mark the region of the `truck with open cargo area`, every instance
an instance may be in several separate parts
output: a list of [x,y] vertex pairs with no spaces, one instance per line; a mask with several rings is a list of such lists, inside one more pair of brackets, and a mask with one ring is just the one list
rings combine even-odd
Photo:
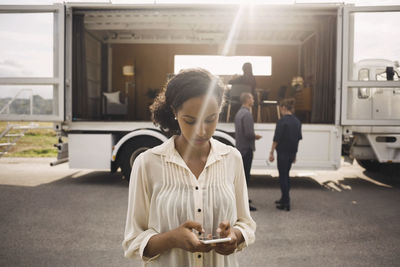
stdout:
[[[279,116],[276,106],[280,98],[293,96],[296,100],[296,115],[302,122],[303,139],[299,144],[298,160],[294,167],[302,169],[336,169],[340,167],[342,156],[357,160],[365,168],[376,168],[379,164],[400,163],[400,83],[399,79],[400,41],[400,29],[396,26],[400,20],[400,6],[375,6],[363,7],[341,4],[246,5],[134,4],[130,5],[65,3],[45,6],[0,6],[0,21],[6,22],[0,30],[3,42],[10,47],[11,53],[2,53],[0,59],[4,62],[17,62],[23,71],[0,71],[0,119],[10,121],[52,121],[60,138],[59,151],[61,163],[68,156],[70,168],[108,169],[115,172],[119,167],[128,179],[134,160],[140,153],[165,141],[168,137],[151,123],[149,106],[168,79],[182,68],[194,66],[207,68],[227,84],[234,74],[240,74],[243,62],[252,62],[257,84],[257,102],[254,109],[255,131],[263,137],[257,142],[252,169],[267,169],[276,165],[267,161],[276,122]],[[235,146],[233,122],[234,108],[228,97],[226,106],[223,110],[214,137],[227,144]],[[25,46],[30,46],[30,55],[19,52]],[[45,71],[38,67],[40,63],[49,65]],[[33,36],[43,36],[38,41]]]

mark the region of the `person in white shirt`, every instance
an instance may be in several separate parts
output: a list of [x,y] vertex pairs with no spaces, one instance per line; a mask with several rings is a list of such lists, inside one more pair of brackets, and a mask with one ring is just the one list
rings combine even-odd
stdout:
[[[215,130],[223,102],[224,88],[219,79],[203,69],[188,69],[182,71],[169,81],[166,87],[157,98],[151,107],[153,122],[172,137],[162,144],[139,155],[135,161],[132,170],[129,189],[129,200],[124,239],[122,243],[126,258],[138,258],[143,260],[143,266],[214,266],[218,267],[238,265],[236,252],[255,242],[256,224],[250,215],[247,189],[241,155],[234,147],[228,146],[212,138]],[[199,238],[211,236],[230,237],[232,241],[216,244],[203,244]]]

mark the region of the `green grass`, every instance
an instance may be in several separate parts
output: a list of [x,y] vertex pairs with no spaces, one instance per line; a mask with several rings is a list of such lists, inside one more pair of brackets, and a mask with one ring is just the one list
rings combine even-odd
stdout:
[[[57,137],[55,131],[52,129],[33,129],[26,132],[24,136],[19,139],[15,146],[12,147],[4,157],[57,157],[57,148],[54,147],[54,144],[58,143]],[[7,122],[0,122],[0,133],[7,127]],[[37,123],[41,126],[52,127],[53,123]],[[12,139],[2,138],[0,142],[1,143],[12,141]],[[13,124],[24,125],[28,125],[29,123],[15,122],[9,124]],[[21,131],[14,130],[9,133],[18,133]],[[0,151],[2,151],[1,146]]]

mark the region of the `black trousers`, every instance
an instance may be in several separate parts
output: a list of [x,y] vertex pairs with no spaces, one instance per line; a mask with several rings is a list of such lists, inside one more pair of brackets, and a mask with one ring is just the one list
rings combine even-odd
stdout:
[[248,149],[244,154],[242,154],[241,153],[243,162],[245,175],[246,179],[246,183],[248,184],[250,179],[250,173],[253,157],[253,151],[252,149]]
[[279,174],[279,179],[281,190],[281,200],[283,204],[290,204],[290,198],[289,194],[290,186],[290,181],[289,172],[293,162],[296,156],[296,153],[281,152],[277,152],[277,162]]

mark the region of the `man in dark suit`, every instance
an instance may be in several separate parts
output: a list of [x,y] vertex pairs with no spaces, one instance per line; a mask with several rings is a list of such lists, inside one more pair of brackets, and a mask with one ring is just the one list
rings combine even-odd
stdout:
[[[251,110],[254,104],[254,99],[251,93],[241,93],[240,99],[242,106],[236,114],[235,119],[235,131],[236,147],[239,151],[241,153],[243,162],[246,179],[246,183],[249,184],[251,166],[253,158],[253,153],[255,150],[255,140],[261,139],[260,135],[255,134],[254,129],[254,123],[253,116]],[[254,206],[250,205],[250,210],[255,212],[256,208]],[[248,201],[251,203],[251,200]]]

